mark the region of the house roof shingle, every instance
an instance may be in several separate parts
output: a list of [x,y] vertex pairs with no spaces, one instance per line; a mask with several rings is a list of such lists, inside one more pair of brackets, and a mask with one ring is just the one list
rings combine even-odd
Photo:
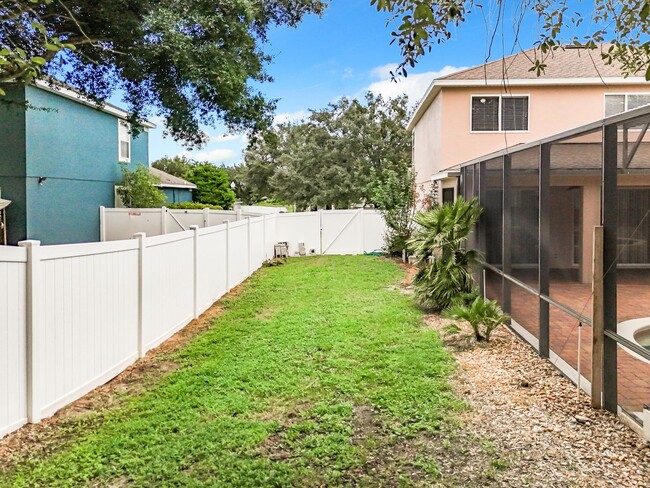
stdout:
[[[543,55],[540,50],[534,48],[491,62],[438,78],[438,80],[475,80],[504,79],[535,80],[541,84],[550,79],[589,78],[620,78],[622,71],[620,63],[606,64],[601,55],[606,49],[606,45],[594,50],[570,46],[565,46]],[[530,70],[535,60],[541,60],[546,66],[542,75],[538,77],[536,72]]]
[[160,184],[156,186],[164,187],[183,188],[192,189],[196,189],[196,185],[188,181],[178,177],[174,176],[163,171],[153,167],[149,167],[149,170],[152,175],[156,177],[160,180]]
[[[636,75],[624,78],[621,69],[621,65],[615,62],[610,65],[606,64],[600,54],[607,49],[607,45],[602,45],[598,48],[593,50],[571,46],[564,46],[544,55],[534,48],[497,60],[438,78],[433,81],[412,116],[407,128],[412,130],[441,90],[446,87],[492,86],[565,85],[626,84],[647,84],[645,77]],[[540,77],[535,71],[530,71],[535,59],[543,61],[546,66]]]

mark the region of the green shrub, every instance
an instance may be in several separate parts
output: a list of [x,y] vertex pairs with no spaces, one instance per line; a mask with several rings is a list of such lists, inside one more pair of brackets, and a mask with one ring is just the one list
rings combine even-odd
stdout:
[[186,178],[197,186],[193,193],[194,201],[210,205],[215,205],[224,208],[230,208],[236,198],[235,194],[230,187],[230,181],[227,172],[223,169],[208,163],[199,163],[194,166]]
[[453,305],[443,312],[443,316],[455,320],[460,320],[468,322],[471,326],[474,332],[477,341],[484,341],[489,342],[492,332],[500,325],[508,321],[508,316],[505,315],[495,300],[487,300],[482,297],[478,296],[469,304],[462,303]]
[[467,250],[465,246],[467,238],[482,211],[476,200],[466,201],[461,197],[454,202],[435,207],[416,216],[415,221],[419,227],[409,241],[409,247],[414,252],[419,269],[414,280],[416,297],[422,306],[437,311],[443,310],[450,306],[455,297],[472,292],[475,284],[470,269],[478,260],[478,253],[474,250]]
[[415,211],[415,174],[409,171],[404,175],[392,170],[386,170],[383,179],[374,183],[372,201],[377,205],[386,225],[386,232],[384,236],[385,250],[391,255],[400,255],[407,247],[413,232],[413,219]]
[[172,209],[200,210],[205,209],[203,208],[208,208],[212,210],[223,210],[222,206],[216,205],[211,205],[198,202],[179,202],[177,203],[171,203],[167,205],[166,204],[167,208]]
[[126,208],[158,208],[163,206],[166,200],[165,193],[154,185],[160,183],[158,179],[151,174],[148,168],[143,165],[138,165],[134,171],[125,166],[122,167],[123,180],[117,188],[117,192]]

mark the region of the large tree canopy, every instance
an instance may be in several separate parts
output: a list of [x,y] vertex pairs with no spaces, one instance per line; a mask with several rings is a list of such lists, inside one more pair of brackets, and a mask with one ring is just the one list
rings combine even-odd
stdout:
[[563,0],[527,0],[512,2],[507,6],[515,9],[515,21],[507,21],[505,0],[485,4],[476,0],[370,0],[377,10],[392,13],[392,20],[399,26],[391,33],[400,47],[403,58],[396,72],[405,76],[408,69],[414,67],[420,57],[431,50],[433,46],[451,38],[455,28],[464,22],[473,14],[495,19],[494,34],[506,22],[514,22],[515,34],[522,25],[523,19],[529,12],[536,16],[539,29],[539,38],[537,42],[539,58],[531,60],[531,69],[543,74],[545,57],[550,51],[561,48],[568,43],[594,49],[603,42],[609,46],[599,53],[606,62],[619,62],[623,75],[645,76],[650,81],[650,0],[596,0],[582,4]]
[[0,5],[0,82],[28,82],[35,78],[53,76],[76,88],[93,99],[102,101],[119,89],[125,93],[125,100],[135,119],[153,115],[162,116],[170,135],[191,145],[202,144],[206,138],[199,128],[199,122],[209,125],[220,119],[233,130],[252,131],[265,127],[271,121],[274,104],[250,86],[250,81],[268,81],[263,65],[270,59],[262,50],[268,28],[273,25],[295,26],[305,14],[322,12],[326,4],[322,0],[1,0]]
[[344,98],[322,110],[313,111],[305,121],[291,124],[283,124],[268,131],[250,143],[245,153],[245,167],[238,170],[242,180],[239,184],[250,199],[257,200],[266,197],[296,204],[300,208],[335,206],[339,208],[370,201],[377,185],[390,173],[406,177],[411,162],[411,138],[406,128],[409,114],[407,97],[388,100],[368,93],[364,102]]

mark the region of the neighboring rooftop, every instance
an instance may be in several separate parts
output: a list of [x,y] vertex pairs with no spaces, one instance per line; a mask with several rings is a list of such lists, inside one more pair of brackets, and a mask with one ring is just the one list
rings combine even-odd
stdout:
[[148,167],[151,174],[160,180],[160,184],[155,186],[170,188],[179,188],[196,189],[196,185],[188,181],[178,177],[172,175],[160,170],[153,167]]

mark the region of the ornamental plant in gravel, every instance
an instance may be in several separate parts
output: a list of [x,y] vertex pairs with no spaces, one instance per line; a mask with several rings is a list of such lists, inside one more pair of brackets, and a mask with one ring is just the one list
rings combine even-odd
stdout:
[[443,316],[451,319],[465,321],[469,323],[474,332],[477,342],[485,341],[489,342],[492,333],[498,326],[507,322],[509,317],[503,313],[495,300],[488,300],[476,295],[473,301],[467,303],[462,300],[443,311]]
[[414,218],[418,228],[409,242],[410,249],[414,252],[419,270],[414,280],[416,298],[423,307],[437,312],[449,307],[457,296],[472,292],[474,285],[471,268],[478,260],[478,251],[466,249],[466,241],[482,211],[475,199],[467,201],[460,197],[454,202],[441,205],[420,213]]

